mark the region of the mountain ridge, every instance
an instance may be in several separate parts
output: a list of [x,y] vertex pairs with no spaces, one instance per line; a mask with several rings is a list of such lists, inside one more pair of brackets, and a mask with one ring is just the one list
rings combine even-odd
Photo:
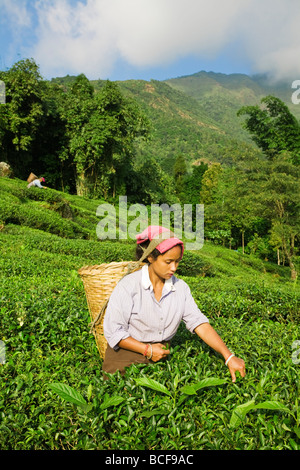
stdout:
[[[202,70],[193,74],[165,80],[131,80],[116,81],[122,92],[127,96],[134,99],[152,123],[152,136],[151,143],[137,142],[137,161],[144,162],[149,158],[154,158],[166,173],[171,174],[177,157],[181,154],[185,157],[189,169],[196,162],[202,161],[206,163],[216,162],[221,163],[225,162],[223,156],[231,146],[244,148],[244,146],[257,149],[250,136],[242,126],[243,118],[237,116],[238,109],[246,105],[259,105],[263,97],[271,94],[281,99],[289,108],[296,118],[300,120],[300,106],[293,104],[291,99],[293,91],[291,87],[292,81],[280,82],[275,82],[265,75],[257,75],[251,76],[240,73],[227,74],[214,72],[207,72]],[[104,85],[105,80],[91,80],[96,92]],[[62,79],[52,79],[56,81],[71,81],[72,77]]]

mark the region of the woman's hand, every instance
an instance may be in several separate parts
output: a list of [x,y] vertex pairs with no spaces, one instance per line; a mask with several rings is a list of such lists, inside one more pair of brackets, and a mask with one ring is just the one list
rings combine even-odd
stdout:
[[166,349],[165,345],[161,343],[152,343],[152,356],[151,360],[155,362],[156,362],[162,359],[169,354],[170,354],[170,350],[168,349]]
[[233,356],[229,361],[227,365],[228,366],[232,379],[233,384],[236,380],[236,374],[234,373],[239,372],[241,376],[241,377],[245,377],[246,374],[245,369],[245,364],[244,360],[237,357]]
[[[232,354],[216,331],[212,327],[209,323],[204,323],[196,327],[194,331],[203,341],[223,356],[225,361],[229,358]],[[245,369],[245,364],[244,360],[234,356],[232,356],[229,360],[227,365],[229,369],[232,378],[232,382],[236,382],[236,377],[235,373],[239,372],[243,378],[246,374]]]

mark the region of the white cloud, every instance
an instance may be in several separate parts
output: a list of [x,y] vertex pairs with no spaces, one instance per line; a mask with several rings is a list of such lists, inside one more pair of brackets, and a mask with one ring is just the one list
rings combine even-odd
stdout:
[[300,76],[300,30],[299,26],[300,22],[300,4],[298,0],[253,0],[244,11],[239,22],[240,28],[237,27],[236,36],[241,42],[243,46],[244,53],[252,64],[255,72],[268,73],[275,79],[287,78],[291,78]]
[[[27,48],[27,57],[33,57],[41,67],[42,73],[50,76],[61,75],[67,73],[84,73],[91,78],[107,78],[120,59],[135,67],[143,68],[157,67],[169,64],[187,55],[206,59],[214,59],[229,51],[231,46],[236,50],[248,61],[253,72],[269,72],[280,78],[286,76],[300,78],[300,4],[298,0],[123,0],[26,0],[0,0],[19,29],[32,28],[37,38],[35,46]],[[32,14],[34,9],[35,24]]]
[[[218,0],[204,0],[162,0],[131,0],[124,2],[120,0],[115,19],[115,26],[118,33],[118,48],[121,54],[131,63],[137,66],[158,65],[188,54],[201,54],[210,55],[215,53],[229,41],[232,36],[232,29],[235,16],[240,7],[238,0],[227,0],[226,3]],[[133,14],[127,14],[128,4]]]
[[27,8],[27,0],[18,0],[17,2],[14,0],[0,0],[0,10],[2,14],[2,22],[3,20],[4,11],[6,16],[10,18],[10,19],[14,24],[19,26],[28,27],[31,23],[31,16]]

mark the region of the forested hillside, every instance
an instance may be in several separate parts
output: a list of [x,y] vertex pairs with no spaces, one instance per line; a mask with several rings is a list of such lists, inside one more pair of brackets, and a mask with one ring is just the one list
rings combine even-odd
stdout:
[[117,203],[119,195],[127,195],[128,203],[157,204],[205,204],[205,238],[232,248],[290,267],[292,279],[297,278],[300,230],[299,210],[300,128],[298,119],[294,113],[298,106],[290,104],[291,90],[287,84],[274,85],[262,77],[248,77],[244,75],[226,75],[200,72],[194,75],[170,80],[166,82],[133,80],[121,82],[99,81],[90,82],[84,74],[74,77],[69,76],[46,81],[41,77],[38,67],[32,59],[16,63],[10,70],[0,73],[0,79],[6,83],[6,104],[0,106],[0,142],[1,160],[10,164],[15,177],[25,180],[31,171],[46,178],[47,185],[64,192]]
[[256,75],[251,77],[243,74],[232,74],[228,75],[219,73],[201,71],[192,75],[175,78],[165,81],[171,87],[184,93],[194,98],[211,118],[228,134],[235,138],[249,142],[249,135],[242,129],[241,120],[237,118],[237,112],[242,106],[259,104],[261,100],[264,96],[271,95],[278,97],[287,105],[292,113],[299,119],[300,117],[300,106],[293,103],[291,98],[294,91],[291,87],[293,80],[282,82],[276,82],[264,75]]

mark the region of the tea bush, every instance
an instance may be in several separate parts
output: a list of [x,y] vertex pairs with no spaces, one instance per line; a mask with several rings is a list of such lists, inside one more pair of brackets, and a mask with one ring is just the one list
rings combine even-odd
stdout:
[[[253,311],[252,317],[240,318],[241,308],[234,304],[234,292],[225,304],[229,287],[221,277],[186,277],[200,308],[206,311],[213,325],[234,352],[245,359],[247,366],[247,376],[233,384],[221,358],[197,338],[181,326],[172,344],[172,352],[168,361],[147,366],[132,366],[123,378],[117,373],[104,382],[101,371],[101,362],[93,337],[89,332],[90,320],[82,284],[76,270],[84,264],[95,264],[99,259],[110,262],[110,256],[128,256],[133,244],[60,239],[56,236],[25,227],[8,226],[0,234],[0,286],[0,339],[6,343],[6,362],[0,366],[0,449],[122,449],[126,450],[269,449],[297,449],[300,445],[296,422],[291,414],[278,411],[259,410],[248,413],[238,430],[230,428],[231,415],[236,407],[252,399],[259,401],[270,399],[283,403],[292,412],[297,406],[299,366],[291,361],[291,344],[300,337],[299,323],[264,319]],[[62,399],[48,386],[53,383],[65,383],[82,395],[89,406],[89,412]],[[226,381],[223,385],[205,388],[192,395],[182,395],[181,390],[211,376]],[[263,294],[253,283],[235,286],[241,300],[243,295],[255,296],[258,302],[268,299],[266,290]],[[143,378],[156,380],[167,388],[173,398],[138,384],[137,379]],[[107,408],[103,406],[104,397],[121,397],[122,401]],[[277,301],[294,303],[292,298],[277,297],[274,285],[273,293]],[[214,304],[217,300],[227,307],[218,313]],[[225,286],[222,303],[222,281]]]
[[[134,259],[134,243],[66,238],[31,227],[7,223],[0,228],[0,340],[5,346],[5,363],[0,364],[0,450],[78,450],[85,449],[114,450],[300,450],[299,372],[300,354],[296,341],[300,340],[299,313],[299,285],[289,280],[288,271],[281,267],[268,274],[264,262],[247,264],[240,254],[206,244],[200,252],[185,253],[178,273],[189,285],[199,307],[209,318],[211,323],[235,354],[245,359],[247,375],[233,383],[221,357],[181,325],[172,343],[170,356],[166,362],[149,365],[132,365],[123,377],[117,372],[104,382],[101,370],[102,363],[94,339],[89,330],[90,318],[82,282],[77,273],[81,266]],[[89,217],[92,212],[89,201],[73,199],[67,195],[69,205],[77,208],[84,220],[84,210]],[[6,191],[0,193],[2,210],[6,211],[3,194],[18,206],[20,199]],[[216,384],[197,389],[202,380]],[[269,408],[255,409],[252,404],[265,403]],[[57,392],[63,388],[72,392],[62,397]],[[22,205],[38,204],[42,201],[27,200]],[[148,387],[150,378],[158,389]],[[69,220],[68,230],[73,230]]]

